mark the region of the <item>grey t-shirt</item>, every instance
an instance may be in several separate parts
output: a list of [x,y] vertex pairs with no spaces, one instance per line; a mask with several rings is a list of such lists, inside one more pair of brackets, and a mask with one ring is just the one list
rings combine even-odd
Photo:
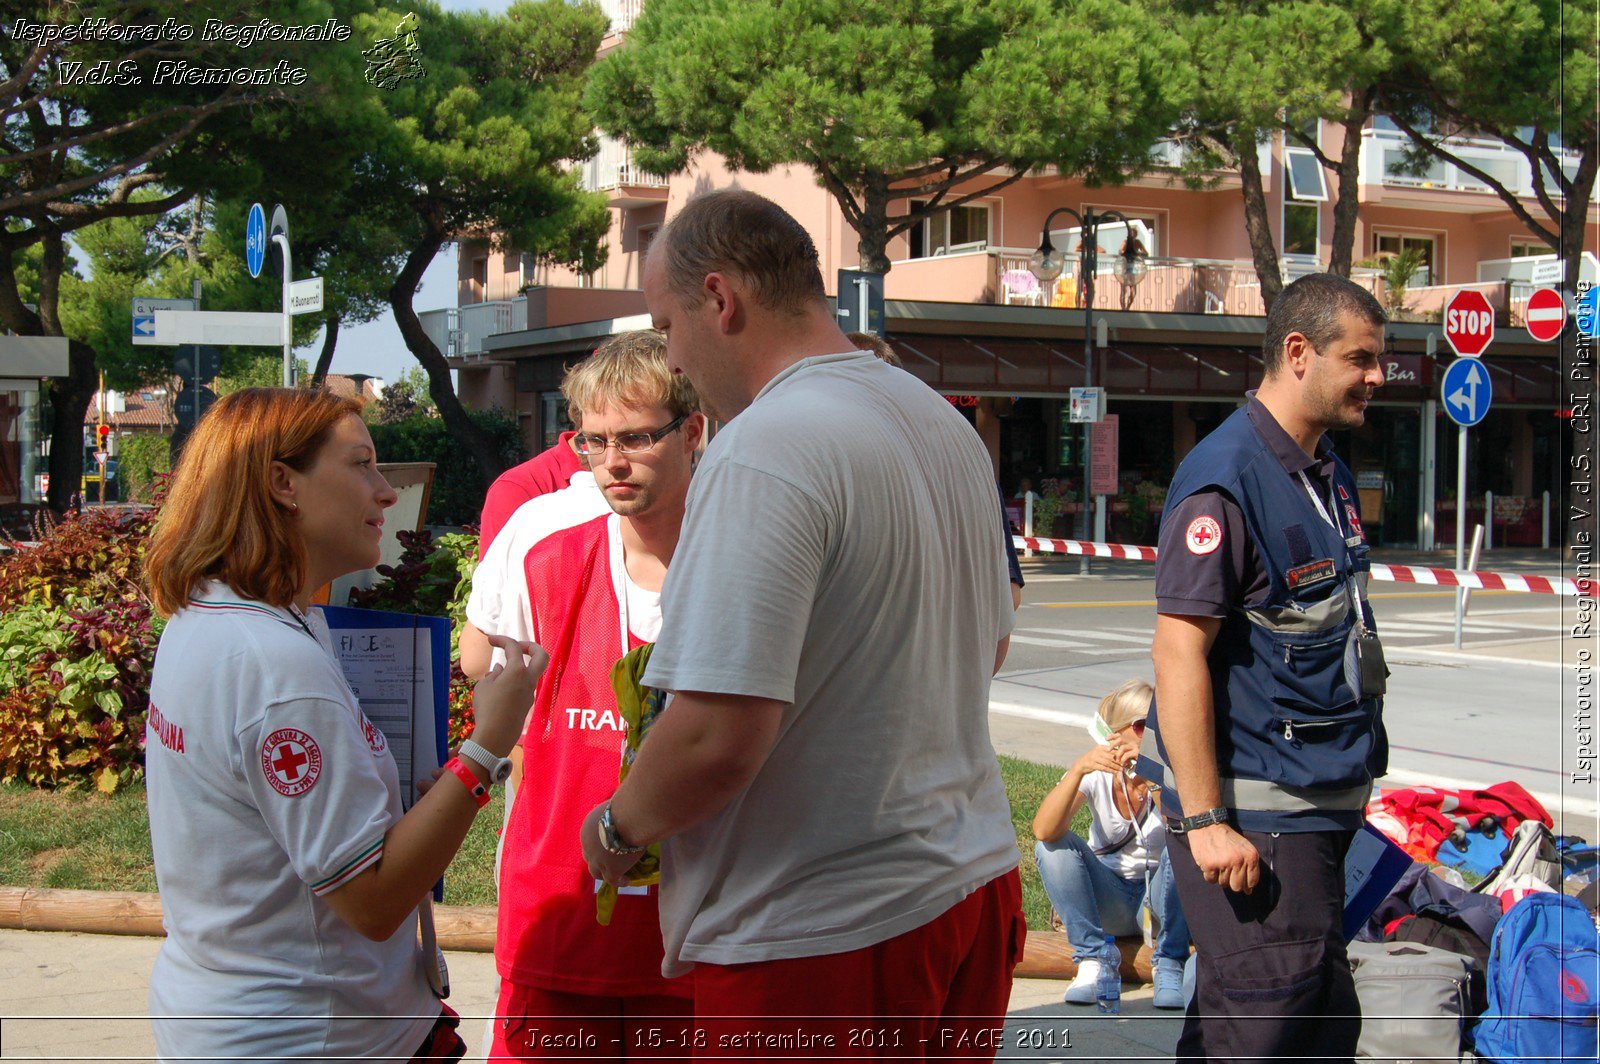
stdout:
[[753,783],[715,817],[665,844],[661,902],[666,975],[678,974],[694,961],[724,964],[836,953],[868,946],[924,925],[1019,861],[987,724],[988,695],[996,647],[1014,623],[990,463],[975,432],[945,401],[912,376],[860,352],[807,358],[782,372],[712,441],[691,486],[684,528],[663,589],[663,627],[644,680],[659,688],[755,696],[787,702],[776,744]]

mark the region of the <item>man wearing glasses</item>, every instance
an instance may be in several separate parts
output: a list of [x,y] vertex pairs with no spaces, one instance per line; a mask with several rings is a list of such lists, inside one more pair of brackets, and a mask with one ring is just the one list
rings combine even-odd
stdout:
[[[596,880],[588,874],[576,833],[585,813],[616,786],[624,725],[610,681],[611,666],[630,649],[654,640],[661,624],[660,589],[679,537],[694,458],[706,427],[691,384],[667,371],[662,334],[638,331],[613,338],[569,372],[561,388],[577,431],[570,444],[587,466],[608,509],[599,517],[544,535],[507,571],[478,569],[474,583],[490,579],[518,588],[529,634],[552,654],[521,742],[524,771],[508,818],[500,867],[496,960],[501,982],[491,1059],[605,1055],[637,1058],[650,1047],[643,1028],[692,1013],[688,987],[661,976],[662,945],[655,887],[623,888],[608,927],[596,924]],[[509,523],[501,538],[517,534]]]

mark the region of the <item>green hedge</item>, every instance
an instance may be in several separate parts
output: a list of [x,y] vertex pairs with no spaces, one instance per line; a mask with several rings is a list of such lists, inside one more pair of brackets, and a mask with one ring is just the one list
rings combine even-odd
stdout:
[[[477,522],[488,485],[476,463],[450,435],[442,418],[419,414],[391,424],[368,426],[381,462],[431,462],[436,464],[426,523],[432,525],[465,525]],[[522,441],[514,416],[498,410],[468,412],[473,421],[490,436],[504,465],[508,467],[522,461]]]
[[140,433],[120,441],[117,476],[121,489],[121,496],[125,501],[149,503],[153,501],[156,485],[156,475],[171,472],[171,455],[170,440],[165,436],[152,433]]

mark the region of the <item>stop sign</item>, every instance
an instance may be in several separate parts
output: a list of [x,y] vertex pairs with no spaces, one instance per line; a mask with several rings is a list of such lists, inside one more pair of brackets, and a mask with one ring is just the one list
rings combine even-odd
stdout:
[[1495,330],[1493,309],[1484,295],[1475,289],[1463,289],[1454,294],[1444,308],[1444,336],[1458,355],[1464,357],[1480,357],[1493,338]]
[[1559,291],[1552,288],[1540,288],[1533,292],[1528,301],[1525,316],[1526,328],[1533,339],[1543,342],[1552,341],[1560,335],[1566,319],[1565,303]]

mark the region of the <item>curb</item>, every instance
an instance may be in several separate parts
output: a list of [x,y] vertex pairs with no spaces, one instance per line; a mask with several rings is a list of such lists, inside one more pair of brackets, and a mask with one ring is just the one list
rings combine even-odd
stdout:
[[[7,887],[0,886],[0,929],[157,937],[164,935],[160,897],[155,893]],[[487,953],[493,950],[497,910],[488,906],[436,906],[433,912],[439,947],[449,950]],[[1027,934],[1024,954],[1014,973],[1019,978],[1071,979],[1076,973],[1071,946],[1063,932],[1031,931]],[[1125,983],[1151,982],[1151,950],[1138,938],[1117,939],[1122,953],[1122,972]]]

